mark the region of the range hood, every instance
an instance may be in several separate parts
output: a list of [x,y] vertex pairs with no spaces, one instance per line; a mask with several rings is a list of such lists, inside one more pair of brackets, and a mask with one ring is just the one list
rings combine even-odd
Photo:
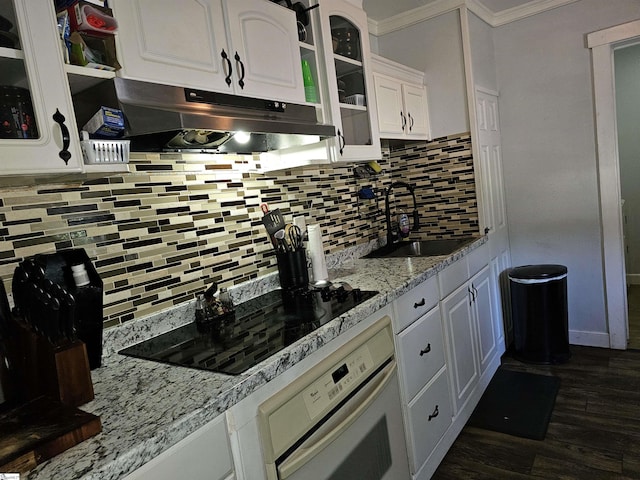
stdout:
[[74,96],[78,125],[82,126],[102,105],[120,109],[125,115],[125,138],[131,139],[131,151],[178,151],[220,153],[242,153],[265,152],[299,147],[316,143],[335,135],[335,126],[317,123],[315,107],[206,91],[118,78],[114,78],[83,91]]

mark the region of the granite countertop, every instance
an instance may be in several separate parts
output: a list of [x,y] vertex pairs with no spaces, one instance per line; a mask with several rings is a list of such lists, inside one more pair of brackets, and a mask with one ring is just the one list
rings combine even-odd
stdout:
[[113,480],[122,478],[207,423],[275,377],[347,330],[472,250],[486,242],[485,236],[451,255],[420,258],[396,258],[362,259],[347,255],[335,260],[329,271],[330,279],[345,281],[357,288],[380,291],[377,295],[335,319],[240,375],[232,376],[127,357],[115,353],[120,349],[183,324],[193,318],[193,310],[189,306],[163,313],[161,318],[139,320],[121,331],[119,327],[106,331],[102,367],[92,371],[95,399],[79,408],[100,416],[102,423],[102,432],[36,467],[25,476],[29,480],[48,480],[54,478],[69,480]]

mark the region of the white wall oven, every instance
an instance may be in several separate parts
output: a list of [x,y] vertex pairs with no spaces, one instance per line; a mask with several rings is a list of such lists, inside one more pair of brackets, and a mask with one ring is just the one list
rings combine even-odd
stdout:
[[389,317],[384,317],[260,405],[258,409],[258,423],[267,478],[271,480],[316,480],[398,480],[410,478],[407,456],[392,332]]

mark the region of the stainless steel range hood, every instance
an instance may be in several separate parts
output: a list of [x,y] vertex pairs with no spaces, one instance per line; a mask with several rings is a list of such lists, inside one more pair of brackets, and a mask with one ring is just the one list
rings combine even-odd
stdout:
[[313,144],[335,135],[335,126],[317,123],[315,107],[218,93],[194,89],[116,78],[101,83],[74,96],[78,124],[82,126],[102,105],[122,109],[126,122],[125,137],[130,139],[132,151],[177,151],[227,153],[242,153],[265,152]]

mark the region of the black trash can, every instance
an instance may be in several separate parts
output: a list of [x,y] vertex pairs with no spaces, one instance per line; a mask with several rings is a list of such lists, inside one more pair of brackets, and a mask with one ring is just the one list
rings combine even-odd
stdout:
[[549,364],[565,363],[570,357],[568,334],[567,269],[564,265],[550,265],[527,265],[513,268],[509,273],[511,304],[514,338],[514,357],[526,363]]

